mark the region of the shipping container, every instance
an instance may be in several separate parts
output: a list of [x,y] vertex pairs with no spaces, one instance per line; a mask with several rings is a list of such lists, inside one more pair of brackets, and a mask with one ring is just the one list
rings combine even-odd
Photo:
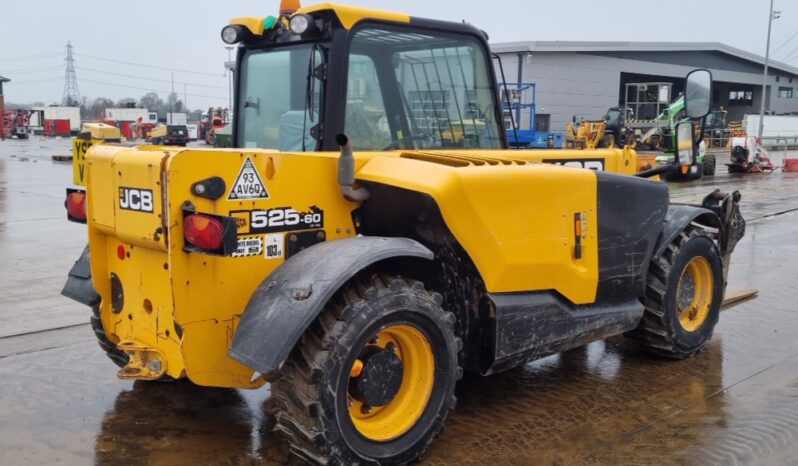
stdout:
[[117,126],[119,129],[121,134],[124,138],[131,139],[133,136],[133,132],[131,126],[132,121],[121,121],[117,120]]
[[189,140],[196,141],[198,138],[198,125],[196,124],[186,124],[186,125],[188,132]]
[[[43,122],[47,120],[69,120],[69,129],[68,133],[77,134],[80,130],[82,122],[81,123],[80,107],[70,107],[50,106],[48,107],[33,107],[34,112],[40,112],[41,117],[37,115],[36,120],[37,126],[34,126],[32,120],[31,124],[34,130],[45,129],[43,126]],[[51,134],[44,130],[45,134]],[[53,126],[52,130],[56,130]]]
[[[798,116],[786,116],[765,115],[764,119],[763,138],[793,138],[798,137]],[[749,114],[745,116],[743,120],[743,128],[749,136],[757,136],[760,122],[760,115]]]
[[167,125],[187,125],[187,113],[167,113]]
[[107,108],[105,111],[105,118],[108,120],[113,120],[117,122],[137,122],[140,117],[143,123],[150,123],[154,124],[158,123],[158,116],[156,112],[151,112],[145,108]]

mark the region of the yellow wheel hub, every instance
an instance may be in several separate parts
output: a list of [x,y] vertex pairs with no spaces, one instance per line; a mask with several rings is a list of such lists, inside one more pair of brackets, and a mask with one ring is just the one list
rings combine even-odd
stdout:
[[[371,406],[357,399],[350,393],[348,399],[350,417],[357,431],[369,440],[383,442],[397,438],[412,428],[419,419],[427,406],[434,385],[435,360],[430,343],[424,334],[415,327],[405,324],[388,326],[380,330],[366,346],[361,354],[367,351],[382,350],[390,351],[398,357],[402,367],[401,384],[392,399],[382,406]],[[364,372],[364,361],[359,356],[350,370],[350,383]]]
[[693,258],[686,266],[679,280],[676,292],[676,302],[680,325],[685,330],[689,332],[697,331],[704,323],[708,315],[712,304],[714,285],[714,279],[710,262],[704,257],[699,256]]

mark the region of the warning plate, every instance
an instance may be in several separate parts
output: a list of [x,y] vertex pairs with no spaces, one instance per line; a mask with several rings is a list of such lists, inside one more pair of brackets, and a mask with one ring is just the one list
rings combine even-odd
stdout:
[[229,195],[227,200],[258,199],[268,199],[269,195],[263,182],[250,157],[248,155],[240,171]]
[[260,256],[263,252],[263,236],[252,236],[250,237],[239,237],[238,240],[237,250],[232,255],[232,257]]
[[264,250],[266,259],[282,258],[284,254],[283,243],[284,245],[284,237],[282,233],[277,233],[275,234],[270,234],[266,235],[265,240],[265,248]]

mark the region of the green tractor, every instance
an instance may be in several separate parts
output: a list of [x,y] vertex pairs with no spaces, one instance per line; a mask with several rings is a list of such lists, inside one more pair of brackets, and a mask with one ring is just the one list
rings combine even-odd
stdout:
[[[676,138],[675,130],[676,124],[684,119],[685,115],[684,95],[681,95],[674,101],[658,116],[657,121],[667,121],[667,126],[661,128],[658,135],[649,136],[656,139],[660,142],[659,146],[664,150],[664,154],[657,156],[656,160],[658,166],[665,166],[674,163],[674,150]],[[705,143],[702,141],[698,148],[697,163],[686,173],[674,171],[664,175],[665,179],[669,181],[689,181],[699,179],[704,175],[711,176],[715,174],[715,155],[706,153]],[[704,134],[709,116],[713,116],[714,112],[701,121],[700,132]]]

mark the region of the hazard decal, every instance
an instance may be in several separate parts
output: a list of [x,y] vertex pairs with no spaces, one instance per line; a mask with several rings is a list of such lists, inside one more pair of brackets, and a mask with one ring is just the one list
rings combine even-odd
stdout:
[[260,199],[268,199],[269,195],[264,184],[251,159],[247,157],[241,169],[229,195],[227,200]]
[[263,252],[263,236],[252,236],[250,237],[238,237],[237,250],[232,255],[232,257],[260,256]]

